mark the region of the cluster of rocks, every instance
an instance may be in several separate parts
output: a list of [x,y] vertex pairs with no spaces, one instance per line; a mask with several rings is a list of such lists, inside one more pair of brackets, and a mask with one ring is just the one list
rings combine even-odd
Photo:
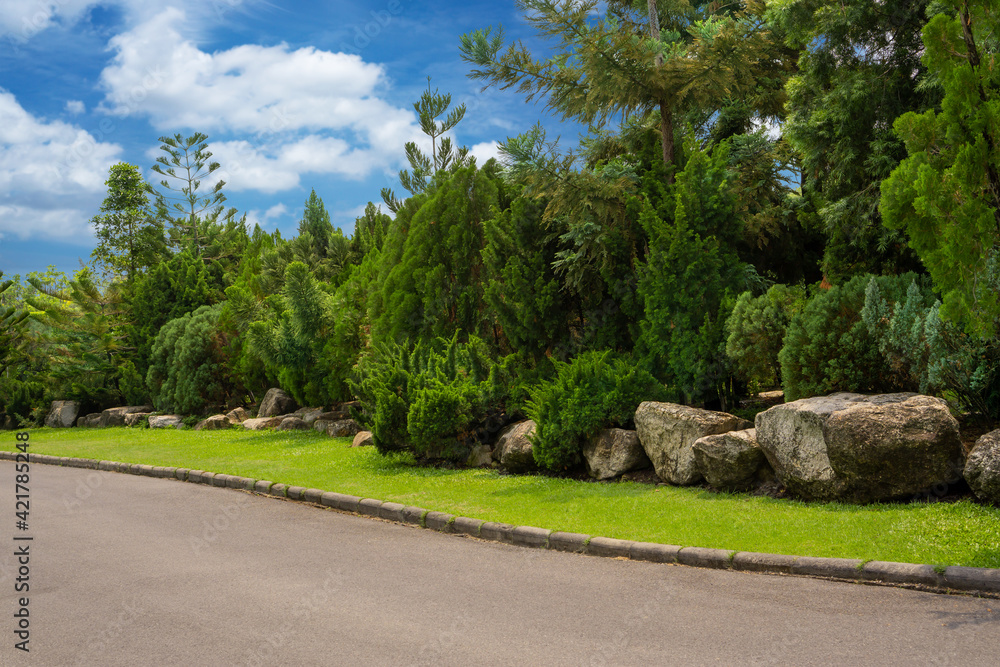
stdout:
[[[586,442],[582,452],[587,472],[597,480],[613,479],[634,471],[652,468],[661,481],[681,486],[703,483],[720,490],[745,491],[777,482],[794,496],[809,500],[864,503],[912,497],[965,480],[980,499],[1000,504],[1000,429],[982,436],[967,457],[959,436],[959,426],[942,399],[910,393],[874,395],[839,393],[776,405],[757,414],[754,425],[734,415],[669,403],[643,402],[634,413],[635,430],[609,429],[597,433]],[[240,425],[245,429],[316,430],[333,437],[353,437],[353,446],[372,445],[373,436],[350,417],[356,401],[331,408],[299,408],[288,394],[277,388],[268,391],[254,418],[243,407],[199,421],[194,430],[215,430]],[[147,419],[151,428],[183,428],[183,417],[176,415],[152,415],[152,406],[118,407],[78,417],[79,403],[58,400],[53,403],[45,424],[54,427],[80,426],[97,427],[136,425]],[[502,429],[493,445],[476,445],[466,462],[469,467],[499,466],[514,474],[537,470],[531,446],[536,424],[525,420]]]
[[[194,426],[194,430],[214,430],[227,429],[237,425],[250,430],[274,429],[279,430],[305,430],[314,429],[333,437],[353,437],[361,432],[360,426],[351,416],[351,409],[358,406],[357,402],[342,403],[329,410],[321,408],[299,408],[292,397],[281,389],[273,388],[266,393],[255,418],[243,407],[238,407],[225,414],[212,415],[200,421]],[[46,419],[46,426],[57,428],[76,426],[83,427],[139,426],[146,422],[152,428],[184,428],[184,415],[155,415],[153,406],[129,406],[109,408],[101,412],[78,416],[80,405],[75,401],[53,401]],[[361,444],[370,444],[370,433],[367,440],[361,438]]]
[[[1000,503],[1000,429],[982,436],[966,458],[959,434],[959,426],[942,399],[910,393],[875,395],[840,393],[777,405],[757,414],[754,425],[734,415],[668,403],[642,402],[633,419],[637,430],[609,429],[594,435],[582,449],[587,472],[596,479],[613,479],[629,472],[652,467],[660,481],[677,485],[706,484],[721,491],[745,491],[777,482],[792,495],[809,500],[866,503],[914,497],[946,488],[964,478],[977,496],[988,502]],[[513,473],[536,469],[531,449],[535,423],[527,421],[508,426],[500,435],[492,452],[495,462]]]

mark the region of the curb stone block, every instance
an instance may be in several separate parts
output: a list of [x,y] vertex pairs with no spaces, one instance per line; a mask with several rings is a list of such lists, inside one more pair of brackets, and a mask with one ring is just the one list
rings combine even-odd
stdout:
[[1000,593],[1000,569],[978,568],[955,566],[950,566],[945,569],[944,578],[945,586],[957,590],[986,592],[995,594]]
[[741,571],[782,574],[791,574],[796,558],[795,556],[771,554],[754,552],[737,552],[732,561],[732,569]]
[[587,545],[585,553],[596,556],[628,558],[633,542],[631,541],[602,537],[593,537]]
[[494,522],[486,522],[481,525],[479,537],[483,539],[500,542],[508,544],[513,544],[513,534],[515,527],[510,524]]
[[934,570],[932,566],[878,561],[868,561],[861,571],[861,579],[867,581],[880,581],[890,583],[905,583],[939,587],[944,587],[943,577]]
[[172,467],[162,467],[161,470],[161,478],[174,478],[176,468]]
[[402,522],[402,510],[405,508],[403,504],[392,502],[384,502],[379,508],[378,516],[383,519],[393,521]]
[[449,523],[455,518],[454,515],[434,511],[430,511],[425,517],[424,526],[428,529],[436,530],[440,532],[451,532]]
[[403,508],[401,513],[403,522],[423,527],[423,517],[428,511],[426,509],[412,506],[408,506]]
[[183,468],[176,468],[174,474],[175,478],[181,481],[187,481],[190,470]]
[[273,482],[265,480],[258,480],[255,484],[253,490],[259,493],[263,494],[267,494]]
[[153,470],[152,466],[146,465],[138,465],[138,474],[144,476],[148,476],[153,477]]
[[381,500],[369,498],[364,498],[359,501],[357,510],[360,514],[368,516],[378,517],[380,508],[383,503]]
[[203,471],[201,474],[201,479],[200,483],[205,484],[210,486],[214,485],[214,478],[216,475],[215,473],[208,471]]
[[575,553],[584,553],[586,548],[586,544],[590,536],[582,534],[557,531],[553,531],[549,536],[548,541],[548,548],[557,551]]
[[215,474],[212,480],[212,486],[225,488],[227,486],[230,475],[222,474]]
[[479,537],[481,527],[485,522],[481,520],[464,517],[456,517],[451,527],[452,532],[462,534],[469,535],[475,537]]
[[514,529],[512,533],[512,543],[515,545],[532,548],[547,548],[548,540],[552,531],[540,528],[529,526],[519,526]]
[[722,569],[730,569],[735,552],[730,550],[715,549],[692,547],[684,547],[678,553],[677,558],[677,562],[684,565],[707,568]]
[[201,483],[201,477],[204,471],[198,470],[189,470],[188,473],[187,481],[193,483]]
[[111,471],[112,462],[108,461],[100,461],[98,467],[99,470],[106,471]]
[[321,504],[325,506],[344,511],[353,512],[357,512],[359,502],[361,498],[333,492],[327,492],[321,495]]
[[239,476],[230,476],[226,483],[228,488],[247,490],[252,489],[256,480],[251,479]]
[[321,504],[321,498],[324,492],[321,490],[313,488],[308,488],[310,489],[306,489],[302,495],[303,501],[317,504]]
[[299,486],[287,486],[286,489],[286,497],[295,500],[301,500],[302,496],[306,488]]
[[863,561],[855,559],[803,557],[797,557],[790,573],[794,574],[853,580],[860,579],[860,567]]
[[633,542],[629,551],[629,558],[633,560],[639,561],[659,563],[678,563],[678,553],[682,547],[671,545],[666,545],[655,543],[637,542]]
[[128,468],[127,473],[135,475],[143,475],[142,466],[141,464],[128,464]]
[[279,497],[285,497],[286,485],[279,483],[275,483],[268,489],[267,493],[272,496]]

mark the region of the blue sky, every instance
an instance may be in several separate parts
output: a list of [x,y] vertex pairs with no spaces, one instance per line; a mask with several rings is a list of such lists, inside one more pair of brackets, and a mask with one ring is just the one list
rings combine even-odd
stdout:
[[103,200],[108,168],[118,160],[137,164],[147,176],[158,153],[159,136],[205,132],[225,180],[228,203],[265,228],[293,234],[311,188],[322,197],[335,223],[351,234],[355,216],[388,185],[399,191],[396,173],[404,166],[403,143],[422,138],[412,106],[432,76],[432,85],[468,106],[466,118],[451,134],[482,160],[496,154],[495,142],[527,130],[538,119],[567,145],[575,144],[579,129],[547,115],[542,104],[527,104],[515,93],[486,90],[466,76],[469,68],[458,55],[460,34],[501,22],[510,36],[540,47],[511,2],[428,2],[409,0],[270,2],[263,0],[4,0],[0,5],[0,270],[9,275],[44,269],[50,264],[70,274],[88,259],[94,244],[89,222]]

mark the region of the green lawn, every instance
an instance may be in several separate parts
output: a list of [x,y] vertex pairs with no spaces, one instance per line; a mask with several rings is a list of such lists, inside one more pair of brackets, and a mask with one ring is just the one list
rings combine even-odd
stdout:
[[[1000,568],[1000,509],[983,507],[972,502],[854,506],[831,503],[821,504],[630,483],[593,483],[539,476],[510,476],[487,470],[442,470],[416,466],[408,456],[383,457],[371,448],[350,448],[348,439],[332,439],[314,432],[249,432],[238,430],[207,432],[113,428],[86,430],[32,429],[29,450],[35,453],[198,469],[393,501],[480,519],[619,538],[683,545],[786,554]],[[15,450],[14,432],[7,432],[0,449]]]

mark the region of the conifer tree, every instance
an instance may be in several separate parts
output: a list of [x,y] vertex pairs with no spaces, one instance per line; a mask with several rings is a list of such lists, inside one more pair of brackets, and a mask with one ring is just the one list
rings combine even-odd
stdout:
[[108,193],[102,204],[100,213],[91,220],[98,244],[91,254],[96,263],[103,268],[105,276],[112,279],[124,277],[131,284],[139,271],[153,265],[161,259],[166,250],[162,222],[151,215],[146,185],[137,166],[121,162],[111,166],[107,181]]

